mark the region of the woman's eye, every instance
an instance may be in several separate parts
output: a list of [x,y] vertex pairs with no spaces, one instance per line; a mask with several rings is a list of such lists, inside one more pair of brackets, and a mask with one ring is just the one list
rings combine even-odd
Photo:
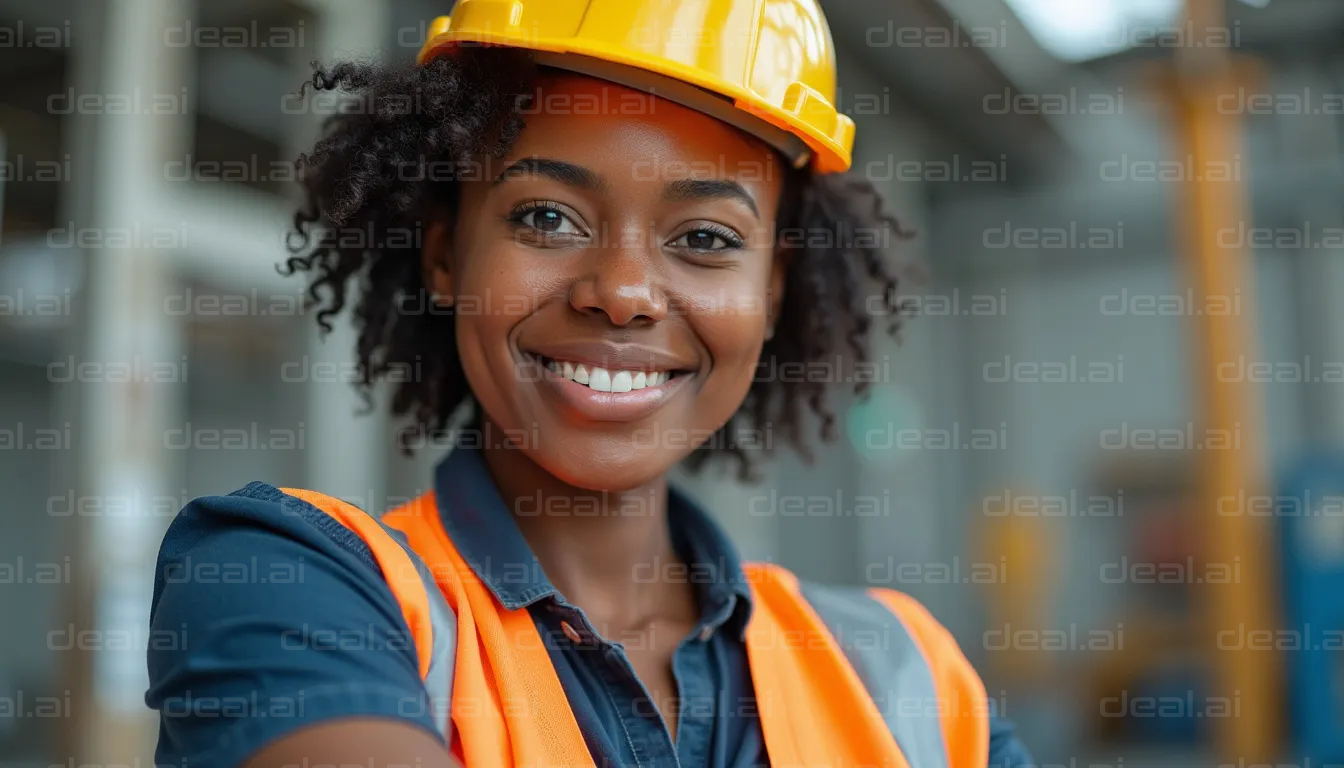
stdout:
[[519,219],[522,224],[547,234],[583,234],[570,218],[557,210],[546,208],[539,208],[524,213]]
[[740,247],[740,242],[735,240],[731,241],[723,235],[707,230],[694,230],[683,235],[673,242],[673,245],[695,251],[717,251]]

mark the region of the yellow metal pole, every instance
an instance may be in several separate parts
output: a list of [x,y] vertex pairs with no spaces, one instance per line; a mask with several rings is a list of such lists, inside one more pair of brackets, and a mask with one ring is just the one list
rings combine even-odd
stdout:
[[[1048,606],[1052,604],[1051,586],[1057,582],[1056,561],[1052,554],[1060,551],[1046,518],[1009,514],[989,516],[981,529],[980,551],[985,562],[1002,564],[1002,573],[990,584],[987,611],[991,631],[1000,632],[998,651],[989,655],[989,669],[994,681],[1011,682],[1021,687],[1038,685],[1051,680],[1052,665],[1059,655],[1023,649],[1008,640],[1020,631],[1040,632],[1048,628],[1049,618]],[[1032,493],[1008,491],[1002,505],[1011,505],[1014,498],[1033,498]],[[976,512],[981,514],[998,500],[987,497]]]
[[[1196,300],[1192,322],[1195,350],[1192,373],[1203,423],[1197,519],[1207,565],[1233,569],[1235,584],[1195,584],[1202,601],[1217,700],[1204,709],[1222,762],[1271,763],[1278,756],[1281,703],[1281,659],[1273,652],[1219,644],[1219,632],[1233,630],[1239,638],[1254,630],[1277,629],[1270,520],[1259,516],[1223,514],[1218,500],[1265,494],[1267,479],[1257,393],[1243,377],[1220,377],[1220,363],[1256,360],[1253,264],[1246,250],[1224,244],[1237,240],[1226,236],[1247,221],[1249,215],[1242,157],[1242,126],[1239,117],[1219,110],[1219,97],[1242,87],[1228,46],[1200,42],[1201,35],[1211,38],[1226,27],[1224,0],[1187,0],[1188,27],[1196,37],[1177,50],[1174,96],[1183,159],[1189,162],[1191,176],[1182,186],[1182,232],[1185,274]],[[1223,699],[1230,710],[1221,717]]]

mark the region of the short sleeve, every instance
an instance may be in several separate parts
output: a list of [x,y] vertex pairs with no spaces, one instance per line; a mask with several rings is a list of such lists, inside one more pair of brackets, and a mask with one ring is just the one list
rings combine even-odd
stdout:
[[160,713],[157,765],[236,766],[270,742],[286,734],[321,721],[352,716],[391,718],[416,724],[443,740],[435,725],[437,715],[420,679],[412,635],[367,546],[306,503],[282,504],[283,494],[271,486],[255,483],[231,495],[199,498],[183,508],[166,533],[157,561],[148,656],[149,686],[145,702]]

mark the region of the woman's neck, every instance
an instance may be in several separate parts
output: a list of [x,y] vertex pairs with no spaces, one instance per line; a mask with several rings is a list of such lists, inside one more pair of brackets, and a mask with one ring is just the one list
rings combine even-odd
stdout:
[[621,491],[594,491],[567,485],[536,464],[520,448],[488,444],[481,452],[498,490],[547,576],[568,601],[582,608],[596,624],[638,625],[657,613],[693,611],[694,598],[689,584],[671,582],[662,576],[680,561],[673,547],[667,517],[668,489],[665,477],[640,487]]

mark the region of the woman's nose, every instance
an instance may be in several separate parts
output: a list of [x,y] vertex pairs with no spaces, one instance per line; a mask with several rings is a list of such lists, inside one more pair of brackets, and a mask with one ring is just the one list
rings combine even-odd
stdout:
[[645,236],[627,235],[621,241],[610,246],[591,249],[585,261],[586,274],[574,283],[570,291],[570,303],[577,310],[586,314],[602,313],[616,326],[657,323],[667,317],[668,303],[665,288],[665,272],[660,249]]

